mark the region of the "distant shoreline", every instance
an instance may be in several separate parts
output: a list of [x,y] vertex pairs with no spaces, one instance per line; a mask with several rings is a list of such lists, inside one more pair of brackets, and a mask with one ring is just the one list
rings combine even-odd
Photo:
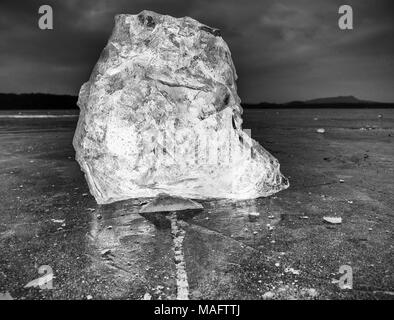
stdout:
[[394,108],[394,103],[352,103],[330,104],[308,104],[304,103],[294,104],[290,103],[282,104],[276,104],[266,103],[264,104],[241,104],[244,109],[258,109],[262,110],[267,109],[387,109]]
[[78,98],[77,96],[67,95],[41,94],[43,93],[20,94],[4,93],[0,93],[0,110],[16,110],[14,109],[35,110],[40,109],[42,110],[47,109],[51,110],[64,109],[78,109],[77,102]]
[[[78,97],[71,95],[60,95],[36,93],[28,94],[0,93],[0,110],[57,110],[64,109],[77,110],[79,109],[77,105]],[[253,104],[249,103],[242,103],[241,106],[245,109],[313,109],[331,109],[350,109],[370,108],[377,109],[394,108],[394,103],[385,103],[359,100],[353,97],[351,97],[355,102],[345,102],[325,103],[323,99],[316,99],[324,102],[317,103],[313,100],[307,101],[297,101],[286,103],[272,103],[266,102]],[[329,101],[334,98],[328,98],[325,100]]]
[[33,114],[19,115],[21,114],[15,115],[1,115],[0,113],[0,119],[56,119],[61,118],[61,119],[65,118],[69,119],[69,118],[73,119],[79,117],[79,115],[75,114],[77,115],[47,115]]

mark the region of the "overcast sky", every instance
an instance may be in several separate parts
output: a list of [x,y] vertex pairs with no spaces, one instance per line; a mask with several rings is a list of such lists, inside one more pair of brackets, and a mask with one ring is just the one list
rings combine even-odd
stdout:
[[[239,78],[238,82],[239,94],[243,102],[255,102],[264,101],[281,102],[341,95],[354,95],[363,99],[394,102],[394,0],[201,0],[78,0],[44,1],[0,0],[0,92],[39,92],[77,94],[82,83],[86,81],[112,30],[114,15],[120,13],[136,14],[145,9],[177,17],[190,16],[210,26],[221,29],[223,38],[229,45]],[[354,12],[354,30],[344,32],[338,28],[338,7],[343,4],[351,4]],[[54,12],[54,31],[43,31],[38,28],[38,7],[43,4],[52,5]]]

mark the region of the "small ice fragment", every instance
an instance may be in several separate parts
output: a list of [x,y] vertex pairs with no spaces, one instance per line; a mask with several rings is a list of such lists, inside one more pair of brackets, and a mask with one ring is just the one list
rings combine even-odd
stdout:
[[54,277],[53,275],[53,273],[49,273],[49,272],[44,275],[36,279],[31,281],[23,287],[26,288],[33,287],[37,287],[42,288],[50,284]]
[[105,256],[111,253],[111,250],[109,249],[105,249],[101,251],[101,256]]
[[318,296],[317,295],[317,290],[312,288],[307,290],[309,291],[308,292],[309,296],[314,297]]
[[52,222],[57,223],[64,223],[65,220],[63,219],[51,219]]
[[274,297],[274,293],[269,291],[265,293],[264,293],[262,297],[264,300],[268,300],[273,298]]
[[260,215],[258,212],[251,212],[250,214],[249,212],[248,218],[249,216],[249,221],[254,222],[255,222]]
[[187,210],[199,209],[203,209],[202,205],[190,199],[186,198],[171,196],[165,194],[161,194],[157,196],[157,197],[147,204],[141,207],[140,213],[163,212],[169,212]]
[[7,290],[5,293],[0,292],[0,300],[13,300],[13,298]]
[[143,296],[143,300],[151,300],[152,297],[149,293],[145,293],[144,298]]
[[323,220],[329,223],[334,224],[341,224],[342,222],[342,218],[340,217],[329,217],[325,216],[327,217],[323,217]]
[[300,271],[295,269],[291,267],[287,268],[285,270],[286,273],[291,273],[295,275],[299,275],[300,273]]

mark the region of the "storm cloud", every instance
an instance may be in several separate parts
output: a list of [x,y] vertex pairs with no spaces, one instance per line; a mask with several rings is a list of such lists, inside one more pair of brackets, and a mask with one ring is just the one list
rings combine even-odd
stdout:
[[[114,15],[121,13],[136,14],[145,9],[178,17],[190,16],[210,26],[221,29],[222,36],[229,46],[237,69],[239,94],[243,102],[256,102],[265,101],[280,102],[340,95],[354,95],[362,99],[394,102],[394,22],[393,18],[394,6],[391,0],[371,1],[309,0],[215,0],[180,1],[168,0],[126,0],[44,1],[2,0],[0,6],[0,92],[36,92],[77,94],[82,83],[86,81],[112,30]],[[343,31],[338,28],[338,7],[343,4],[352,5],[354,13],[354,30]],[[38,25],[38,8],[45,3],[51,5],[54,12],[54,30],[39,30]]]

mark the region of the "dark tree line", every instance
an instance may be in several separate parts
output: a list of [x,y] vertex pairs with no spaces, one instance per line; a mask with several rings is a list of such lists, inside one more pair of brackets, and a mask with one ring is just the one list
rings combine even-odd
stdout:
[[78,98],[77,96],[67,95],[63,95],[43,94],[39,93],[25,94],[8,94],[0,93],[0,109],[4,110],[8,109],[72,109],[76,109],[78,108],[76,103]]

